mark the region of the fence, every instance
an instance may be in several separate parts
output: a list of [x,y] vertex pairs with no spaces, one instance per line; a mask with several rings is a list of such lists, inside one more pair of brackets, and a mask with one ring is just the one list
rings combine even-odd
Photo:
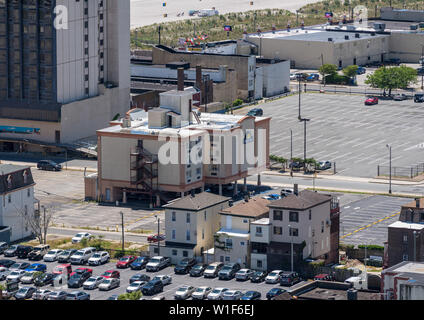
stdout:
[[[392,165],[391,171],[391,175],[394,177],[404,177],[411,178],[411,179],[423,173],[424,173],[424,163],[419,164],[408,167],[393,167]],[[388,166],[377,165],[377,176],[389,176],[390,174],[390,167]]]

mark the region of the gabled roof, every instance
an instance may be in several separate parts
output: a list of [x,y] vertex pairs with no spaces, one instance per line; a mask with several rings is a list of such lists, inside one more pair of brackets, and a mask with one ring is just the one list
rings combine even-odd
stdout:
[[221,196],[208,192],[203,192],[201,193],[193,195],[195,196],[189,195],[171,202],[164,206],[165,208],[170,209],[179,209],[184,210],[197,211],[216,205],[221,203],[228,202],[231,198]]
[[244,217],[249,217],[256,218],[263,217],[269,214],[269,209],[267,205],[271,203],[270,201],[265,199],[259,198],[254,198],[247,201],[243,201],[236,205],[232,207],[227,208],[221,211],[220,214]]
[[331,195],[323,194],[307,190],[303,190],[297,195],[290,195],[278,200],[273,201],[267,206],[269,207],[287,209],[305,210],[326,202],[331,200],[332,196]]

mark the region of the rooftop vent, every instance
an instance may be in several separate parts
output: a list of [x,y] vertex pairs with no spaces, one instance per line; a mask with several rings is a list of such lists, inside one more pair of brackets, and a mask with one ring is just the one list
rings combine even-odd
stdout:
[[360,34],[359,33],[355,33],[355,38],[360,38]]

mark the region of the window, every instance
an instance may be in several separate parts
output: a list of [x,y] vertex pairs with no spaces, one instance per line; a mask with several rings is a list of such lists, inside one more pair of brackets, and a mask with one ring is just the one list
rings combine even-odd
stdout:
[[190,223],[190,213],[187,213],[186,216],[186,222],[189,223]]
[[27,189],[27,196],[30,197],[31,195],[31,189]]
[[262,268],[262,260],[257,260],[257,268]]
[[8,203],[11,203],[11,194],[8,194]]
[[262,235],[262,227],[256,227],[256,235],[260,235],[258,234]]
[[171,234],[172,239],[176,239],[176,230],[174,230],[176,229],[172,230],[172,236]]
[[298,222],[299,220],[299,213],[297,212],[289,212],[289,221],[292,222]]
[[205,211],[204,214],[204,220],[207,221],[207,211]]
[[243,223],[248,223],[248,220],[247,219],[243,219]]
[[240,242],[240,245],[243,246],[245,245],[245,242],[241,241],[243,242]]
[[186,233],[186,240],[189,241],[190,241],[190,230],[187,230]]
[[225,243],[226,248],[230,248],[231,250],[232,246],[232,239],[227,239],[226,238]]
[[172,251],[172,255],[175,256],[177,255],[177,250],[173,249]]
[[283,212],[280,210],[274,210],[273,213],[273,218],[274,220],[278,220],[282,221]]
[[225,257],[225,262],[230,262],[230,257],[228,256]]
[[309,210],[309,220],[311,220],[311,210]]
[[184,250],[183,253],[183,257],[188,257],[188,251]]
[[420,213],[420,220],[423,221],[424,221],[424,213]]
[[224,262],[224,256],[220,256],[220,262]]
[[172,212],[171,217],[172,221],[175,222],[176,220],[176,212]]
[[406,235],[403,235],[403,242],[406,243],[408,242],[408,235],[404,234]]
[[298,229],[296,228],[290,228],[290,235],[294,237],[298,237]]
[[205,237],[205,233],[203,228],[202,230],[202,239],[206,238]]
[[324,233],[324,221],[322,221],[321,228],[321,233]]
[[274,226],[273,231],[274,234],[277,235],[282,235],[282,227],[280,227]]
[[403,261],[408,261],[408,254],[404,254],[403,257]]

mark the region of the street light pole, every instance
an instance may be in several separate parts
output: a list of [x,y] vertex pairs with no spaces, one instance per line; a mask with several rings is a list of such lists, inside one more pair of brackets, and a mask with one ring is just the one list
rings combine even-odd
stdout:
[[421,62],[421,79],[422,77],[421,86],[421,90],[423,90],[424,88],[424,75],[423,71],[424,63],[424,45],[421,45],[422,49]]
[[124,215],[122,211],[120,211],[121,217],[121,221],[122,237],[122,251],[124,251],[124,246],[125,248],[124,243]]
[[160,219],[156,214],[155,216],[158,222],[158,239],[157,244],[158,244],[157,248],[158,250],[157,254],[159,257],[160,253],[160,243],[159,239],[160,231]]
[[291,225],[288,225],[289,229],[289,231],[291,238],[291,270],[293,273],[293,234],[291,229]]
[[306,123],[311,120],[310,119],[304,118],[302,118],[298,119],[302,122],[304,122],[304,163],[303,165],[304,169],[304,173],[306,173]]
[[392,180],[392,154],[391,147],[388,143],[386,146],[389,150],[389,194],[393,193],[392,192],[392,186],[391,188]]
[[299,95],[298,112],[298,119],[301,120],[301,80],[300,76],[298,76],[298,80],[299,88],[298,86]]
[[414,230],[413,232],[414,238],[414,261],[417,261],[416,252],[416,239],[417,231]]

